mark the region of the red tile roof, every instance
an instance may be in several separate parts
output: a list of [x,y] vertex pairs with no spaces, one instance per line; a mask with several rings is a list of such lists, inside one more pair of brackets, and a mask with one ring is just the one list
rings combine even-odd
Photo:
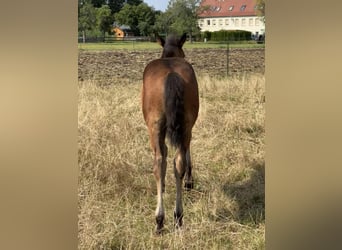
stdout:
[[[256,14],[256,10],[255,8],[256,4],[256,0],[204,0],[200,3],[202,7],[209,6],[207,10],[199,14],[199,17],[218,17],[239,16],[255,16]],[[246,7],[241,7],[244,6]]]

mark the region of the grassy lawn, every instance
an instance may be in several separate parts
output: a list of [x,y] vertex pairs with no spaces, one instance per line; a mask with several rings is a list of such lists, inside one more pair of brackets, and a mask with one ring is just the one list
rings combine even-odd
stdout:
[[[113,43],[78,43],[78,48],[84,50],[107,50],[126,49],[130,49],[128,50],[134,49],[138,50],[151,49],[160,49],[160,46],[156,43],[150,42],[122,41],[118,41]],[[207,43],[201,42],[194,42],[192,43],[186,42],[183,48],[226,48],[228,44],[224,43],[208,42]],[[229,47],[232,48],[264,48],[266,44],[259,44],[252,42],[244,42],[240,43],[234,42],[230,42]]]

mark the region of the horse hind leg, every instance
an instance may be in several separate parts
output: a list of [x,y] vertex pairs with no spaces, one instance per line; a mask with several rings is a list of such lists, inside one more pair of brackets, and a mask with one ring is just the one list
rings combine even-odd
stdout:
[[185,150],[178,148],[174,161],[174,173],[176,181],[176,205],[174,213],[175,224],[176,228],[181,227],[182,225],[183,214],[182,193],[182,183],[185,173],[185,166],[186,162],[185,155]]
[[160,124],[159,135],[159,147],[162,158],[161,167],[161,183],[162,193],[166,192],[165,191],[165,181],[166,173],[167,161],[168,149],[165,143],[166,131],[165,124],[165,120],[162,120]]
[[191,132],[191,127],[190,129],[188,128],[186,135],[187,135],[185,141],[186,148],[185,153],[185,178],[184,187],[187,191],[191,189],[193,189],[194,183],[192,173],[192,166],[190,148],[190,144],[192,135]]
[[165,189],[166,162],[167,148],[164,142],[165,136],[165,132],[160,131],[159,127],[155,127],[155,129],[151,129],[150,132],[151,145],[154,152],[154,156],[153,171],[155,178],[157,189],[157,207],[155,213],[156,222],[157,226],[156,231],[157,234],[161,234],[164,226],[164,222],[165,216],[163,201],[163,193]]
[[185,177],[185,181],[184,185],[186,191],[187,190],[193,189],[194,185],[194,183],[192,175],[192,167],[190,151],[190,146],[186,152],[186,157],[185,155],[186,161],[186,168]]
[[162,193],[166,192],[165,191],[165,179],[166,175],[167,159],[166,161],[168,153],[167,154],[168,150],[168,149],[165,143],[163,142],[161,149],[162,149],[162,160],[161,169],[162,173],[161,171],[162,181]]

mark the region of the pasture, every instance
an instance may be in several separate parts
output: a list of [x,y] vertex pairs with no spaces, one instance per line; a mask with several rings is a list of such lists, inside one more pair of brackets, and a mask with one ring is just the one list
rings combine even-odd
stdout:
[[186,59],[193,63],[198,78],[200,102],[199,116],[193,130],[192,149],[193,173],[195,182],[193,190],[184,193],[184,224],[182,230],[174,230],[173,225],[173,212],[176,192],[172,161],[175,152],[169,146],[169,151],[164,199],[166,216],[165,231],[162,236],[156,236],[154,212],[156,204],[156,186],[152,170],[152,158],[147,129],[141,112],[140,95],[143,68],[149,60],[160,57],[161,50],[134,51],[124,50],[95,52],[91,51],[79,51],[79,95],[78,114],[79,146],[78,150],[79,166],[79,249],[265,249],[265,162],[265,86],[263,52],[259,49],[235,50],[230,62],[231,75],[227,79],[224,63],[218,56],[221,50],[185,49]]

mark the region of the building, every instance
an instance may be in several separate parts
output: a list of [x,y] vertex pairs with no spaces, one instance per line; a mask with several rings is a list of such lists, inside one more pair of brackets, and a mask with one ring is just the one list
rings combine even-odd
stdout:
[[257,9],[256,0],[203,0],[201,3],[201,7],[205,10],[199,14],[199,18],[198,23],[201,31],[210,31],[210,32],[222,30],[241,30],[250,31],[253,36],[257,37],[264,36],[265,32],[265,27],[264,18],[257,15],[256,11]]
[[122,38],[130,36],[134,36],[134,34],[131,30],[129,26],[125,25],[117,26],[119,25],[114,24],[113,27],[114,36],[117,38]]

